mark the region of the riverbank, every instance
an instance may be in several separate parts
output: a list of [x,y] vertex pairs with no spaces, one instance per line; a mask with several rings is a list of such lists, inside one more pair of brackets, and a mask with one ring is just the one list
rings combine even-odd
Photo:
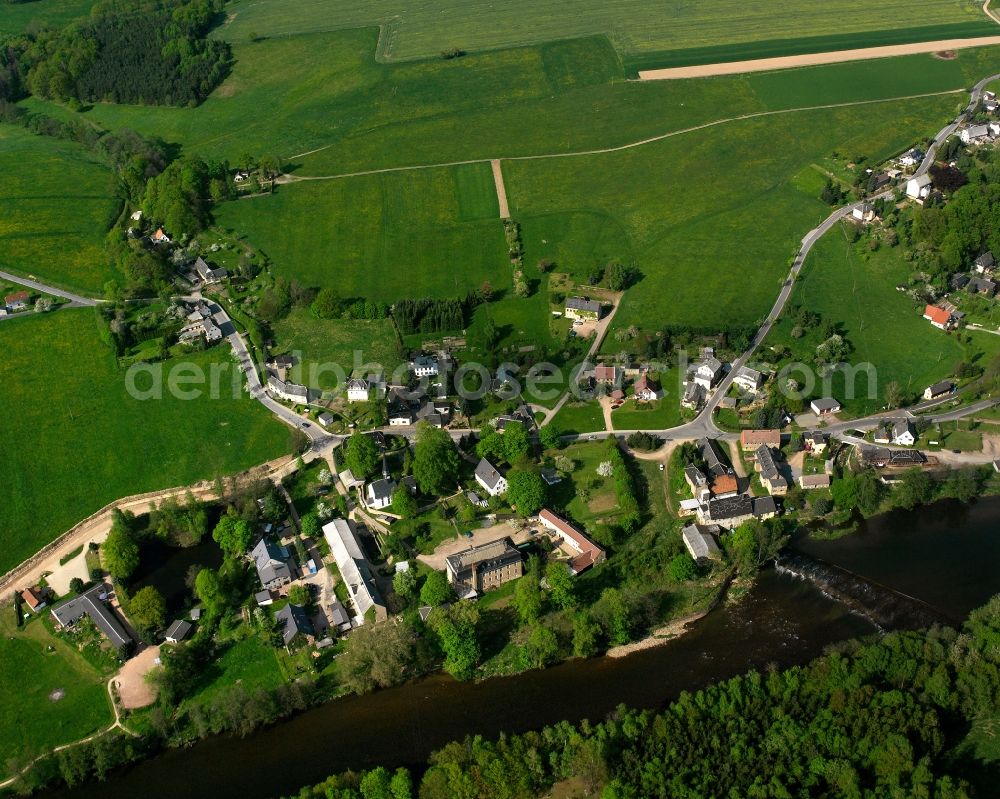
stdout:
[[645,638],[609,649],[605,654],[610,658],[621,658],[642,651],[665,644],[688,632],[692,625],[697,621],[707,616],[710,610],[706,610],[670,622],[654,630]]

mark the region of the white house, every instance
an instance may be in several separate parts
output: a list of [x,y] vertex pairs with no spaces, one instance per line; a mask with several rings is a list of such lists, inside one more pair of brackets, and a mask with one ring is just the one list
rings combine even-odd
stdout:
[[411,364],[411,368],[415,376],[419,378],[437,376],[439,372],[439,367],[437,359],[432,356],[426,355],[421,355],[414,358]]
[[818,416],[823,416],[833,414],[839,412],[842,408],[841,404],[836,400],[832,398],[822,398],[815,400],[810,403],[811,410]]
[[383,477],[381,479],[370,482],[366,489],[365,496],[367,507],[378,510],[391,506],[392,502],[392,495],[395,489],[395,482],[390,478]]
[[976,273],[983,275],[991,273],[996,269],[996,261],[992,251],[987,251],[981,255],[974,261],[973,268]]
[[912,446],[915,442],[915,435],[908,419],[900,419],[894,422],[892,429],[892,444],[899,446]]
[[927,197],[930,193],[932,186],[931,178],[925,174],[910,179],[907,183],[906,188],[906,195],[912,199],[921,200]]
[[309,399],[309,392],[307,387],[282,380],[276,375],[269,375],[267,386],[268,390],[279,398],[292,402],[299,403],[308,403]]
[[485,458],[480,460],[475,471],[475,478],[477,483],[491,496],[497,496],[506,492],[508,485],[504,476],[491,464]]
[[349,402],[366,402],[369,398],[369,385],[367,380],[360,378],[351,378],[346,382],[347,394],[347,398]]
[[917,148],[913,148],[902,155],[899,160],[900,164],[905,167],[910,167],[921,163],[924,157],[925,153]]
[[748,367],[743,367],[733,380],[734,384],[744,390],[755,394],[763,384],[764,380],[762,373]]
[[856,221],[863,223],[870,223],[874,221],[876,216],[873,206],[866,202],[854,207],[852,213],[852,218]]
[[707,357],[696,366],[693,377],[693,382],[706,390],[711,390],[716,384],[722,375],[723,365],[721,361],[713,356]]
[[950,394],[954,389],[954,384],[950,381],[942,381],[926,388],[923,393],[924,400],[932,400]]
[[960,138],[964,144],[978,143],[988,138],[990,134],[989,126],[985,124],[978,124],[976,125],[971,125],[963,129],[960,134]]

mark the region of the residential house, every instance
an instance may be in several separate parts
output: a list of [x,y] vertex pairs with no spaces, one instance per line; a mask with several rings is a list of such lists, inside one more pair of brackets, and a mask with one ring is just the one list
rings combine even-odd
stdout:
[[748,429],[741,431],[741,447],[744,452],[752,452],[756,450],[761,446],[765,446],[780,450],[781,442],[781,434],[779,429]]
[[721,534],[721,528],[716,524],[705,525],[699,524],[692,524],[682,529],[682,538],[687,549],[692,558],[699,564],[709,561],[721,559],[721,553],[716,540]]
[[380,510],[391,506],[392,502],[392,495],[395,489],[395,482],[390,478],[384,477],[380,479],[369,483],[366,490],[365,497],[366,503],[369,508]]
[[408,403],[399,401],[398,397],[394,397],[389,403],[388,414],[388,422],[390,426],[409,426],[414,424],[416,420],[415,412]]
[[47,595],[48,589],[44,589],[36,585],[23,590],[20,595],[22,600],[31,612],[36,613],[46,607],[47,603]]
[[888,422],[882,422],[873,432],[872,440],[877,444],[886,444],[890,443],[892,436],[891,429],[892,425]]
[[729,529],[734,528],[745,522],[754,518],[752,498],[744,494],[736,494],[731,496],[714,498],[704,505],[700,517],[702,523],[714,523]]
[[821,431],[810,431],[804,434],[803,439],[804,446],[807,451],[816,455],[821,454],[827,449],[827,438]]
[[513,424],[522,424],[526,429],[531,430],[534,425],[534,420],[526,408],[523,406],[512,414],[501,415],[492,420],[492,424],[499,432],[503,433],[507,427]]
[[474,597],[523,576],[523,560],[520,552],[509,537],[504,537],[497,540],[469,548],[447,557],[445,561],[447,578],[458,596],[463,599]]
[[445,401],[436,401],[426,400],[420,406],[416,412],[416,421],[424,421],[435,427],[442,428],[449,422],[451,415],[451,404]]
[[697,500],[701,502],[707,501],[711,495],[708,478],[701,470],[694,466],[687,466],[684,470],[684,474],[685,480],[691,491],[693,497]]
[[762,373],[756,370],[743,366],[732,382],[743,390],[752,393],[756,393],[762,386],[764,382],[764,377]]
[[753,517],[760,520],[764,520],[772,518],[776,516],[778,512],[777,503],[773,496],[765,496],[761,497],[754,497],[751,501],[751,510]]
[[317,417],[318,422],[325,427],[328,427],[334,423],[335,419],[334,415],[328,411],[320,413]]
[[987,277],[971,277],[966,285],[966,290],[971,293],[991,298],[996,294],[998,286],[997,282]]
[[905,153],[899,159],[900,166],[911,167],[921,163],[925,156],[925,152],[917,148],[913,148]]
[[30,298],[29,292],[25,290],[21,290],[5,296],[4,301],[5,305],[10,312],[20,311],[26,309]]
[[162,243],[167,244],[171,242],[170,237],[166,234],[162,228],[158,228],[153,235],[151,239],[154,244],[160,244]]
[[874,175],[869,182],[869,189],[874,192],[877,192],[883,189],[891,183],[892,178],[889,174],[882,172]]
[[[949,283],[951,290],[956,291],[963,289],[968,285],[971,279],[970,275],[963,273],[955,273],[950,279]],[[904,291],[906,290],[906,286],[897,287],[897,290]]]
[[346,381],[347,398],[349,402],[367,402],[369,398],[369,382],[363,378],[351,378]]
[[800,476],[800,485],[803,490],[811,490],[824,488],[828,488],[831,483],[831,475],[825,474],[804,474]]
[[254,594],[254,599],[259,608],[270,605],[274,602],[273,597],[270,591],[264,589]]
[[693,375],[693,379],[694,383],[709,391],[715,386],[721,377],[723,372],[723,364],[719,359],[713,356],[708,356],[696,365]]
[[601,303],[595,300],[591,300],[581,297],[571,297],[566,300],[565,307],[565,317],[573,319],[577,319],[585,321],[596,321],[600,319],[601,313]]
[[988,124],[975,124],[964,127],[960,134],[961,141],[965,144],[975,144],[983,142],[991,136]]
[[734,496],[739,492],[739,485],[737,477],[733,474],[726,474],[724,475],[716,475],[712,477],[710,485],[710,491],[712,496],[716,498],[724,498]]
[[865,202],[855,206],[852,211],[852,217],[854,221],[866,224],[873,222],[877,217],[874,207],[869,202]]
[[821,417],[837,413],[843,408],[837,400],[827,397],[814,400],[810,403],[811,410],[818,416]]
[[622,370],[619,366],[602,364],[596,366],[594,370],[594,379],[597,384],[608,386],[619,386],[622,379]]
[[439,375],[439,365],[438,361],[434,356],[428,355],[417,355],[409,365],[416,378],[433,377]]
[[229,275],[225,268],[211,268],[199,255],[194,264],[194,268],[199,277],[204,284],[212,284],[217,283]]
[[648,373],[644,373],[639,376],[634,385],[634,394],[637,400],[648,402],[655,401],[662,395],[659,386],[649,378]]
[[189,634],[192,629],[192,625],[188,621],[182,620],[175,620],[166,631],[165,636],[165,641],[169,643],[176,644],[184,640]]
[[289,604],[279,610],[275,615],[276,625],[282,636],[283,642],[286,649],[291,645],[298,636],[311,636],[315,633],[312,624],[303,608],[297,605]]
[[682,406],[696,411],[703,403],[705,399],[705,389],[700,385],[693,381],[689,381],[686,386],[681,402]]
[[491,464],[484,457],[480,461],[475,470],[475,481],[491,496],[497,496],[506,492],[508,486],[505,477]]
[[569,562],[569,568],[574,575],[602,562],[606,559],[605,551],[590,539],[580,530],[562,517],[547,509],[543,509],[539,514],[539,520],[542,525],[553,532],[572,550],[577,553]]
[[330,619],[332,624],[337,630],[341,634],[348,632],[353,626],[349,615],[345,607],[340,601],[335,600],[331,603],[330,610]]
[[892,426],[892,444],[899,446],[912,446],[916,439],[913,427],[908,419],[904,418],[900,418],[895,421]]
[[918,450],[907,449],[901,450],[894,450],[882,447],[861,446],[859,450],[860,460],[863,466],[868,466],[881,469],[892,468],[909,468],[925,464],[927,460],[923,453]]
[[932,192],[932,181],[929,175],[924,174],[909,179],[906,185],[906,193],[908,197],[919,201],[924,199]]
[[996,270],[996,262],[992,251],[986,251],[975,260],[973,266],[973,271],[979,274],[983,275],[991,273]]
[[268,377],[267,387],[270,392],[279,398],[291,402],[305,404],[309,402],[310,393],[308,387],[283,380],[269,370]]
[[926,388],[923,393],[923,400],[931,400],[951,394],[954,390],[955,386],[951,381],[946,380],[934,384]]
[[288,553],[286,549],[273,543],[266,538],[262,538],[251,551],[250,556],[254,561],[260,582],[263,588],[267,590],[276,590],[292,581],[292,573],[288,563]]
[[929,320],[933,326],[939,329],[948,331],[954,329],[957,325],[958,321],[955,314],[944,308],[931,304],[927,304],[923,314],[923,318]]
[[755,452],[755,469],[759,474],[762,483],[772,495],[782,495],[788,492],[788,482],[779,470],[772,449],[765,445],[761,445]]
[[364,623],[366,614],[374,608],[375,620],[385,620],[387,616],[386,606],[380,595],[370,567],[362,551],[356,535],[356,529],[353,522],[342,519],[334,519],[322,528],[350,597],[357,612],[355,622],[360,625]]
[[104,634],[117,650],[132,645],[132,640],[114,611],[106,602],[113,592],[110,586],[100,582],[87,591],[52,608],[51,613],[56,623],[63,628],[73,627],[82,617],[89,617],[97,628]]

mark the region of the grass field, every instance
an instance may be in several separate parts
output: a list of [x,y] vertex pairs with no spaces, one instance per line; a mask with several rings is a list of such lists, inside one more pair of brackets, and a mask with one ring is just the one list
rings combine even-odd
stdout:
[[295,278],[310,285],[335,287],[343,296],[389,301],[404,298],[463,296],[489,278],[496,290],[511,286],[511,277],[492,179],[482,178],[489,165],[480,164],[440,169],[411,171],[330,181],[314,181],[282,186],[271,196],[228,203],[217,210],[219,224],[246,233],[248,241],[271,257],[276,273]]
[[197,692],[185,700],[185,706],[209,703],[217,697],[219,693],[237,684],[241,685],[249,692],[259,689],[270,690],[279,686],[283,681],[274,649],[257,637],[250,637],[232,643],[214,663],[208,674],[208,678]]
[[[31,619],[20,631],[15,626],[13,608],[8,605],[0,613],[0,774],[5,775],[9,758],[43,753],[54,746],[77,740],[112,722],[112,714],[102,675],[73,648],[48,632],[40,619]],[[49,695],[58,689],[64,692],[62,699],[52,700]]]
[[0,35],[23,33],[31,28],[43,25],[51,27],[60,27],[75,19],[87,16],[97,0],[34,0],[30,2],[18,3],[4,3],[0,15]]
[[[163,400],[140,401],[127,395],[124,374],[116,366],[113,353],[100,342],[92,310],[62,310],[47,316],[8,321],[0,325],[0,348],[5,354],[4,379],[0,384],[0,407],[4,407],[3,434],[8,444],[0,496],[5,518],[0,532],[0,573],[12,567],[77,522],[118,497],[232,473],[291,451],[294,433],[246,395],[188,401],[174,398],[165,390]],[[187,359],[203,369],[214,363],[234,363],[225,345]]]
[[602,411],[597,401],[592,401],[580,404],[568,400],[554,418],[553,422],[564,434],[583,433],[606,430]]
[[[790,185],[792,178],[807,165],[836,150],[864,154],[876,162],[932,131],[953,111],[953,99],[947,96],[842,109],[824,109],[737,122],[610,154],[504,164],[507,188],[515,218],[555,231],[559,215],[569,220],[562,230],[573,231],[572,218],[584,212],[602,220],[607,228],[622,231],[614,240],[619,249],[594,248],[592,235],[581,225],[579,236],[534,233],[526,239],[528,264],[542,257],[555,257],[561,270],[588,269],[610,255],[622,261],[634,261],[645,277],[627,292],[613,324],[616,329],[634,325],[649,332],[665,321],[716,329],[726,324],[755,322],[767,312],[787,271],[788,262],[803,234],[830,212],[826,205]],[[611,334],[606,340],[605,351],[612,352],[620,347]],[[559,245],[538,245],[546,239]]]
[[[884,405],[885,388],[892,381],[898,382],[904,392],[915,394],[949,374],[963,358],[963,347],[956,338],[934,328],[921,316],[922,309],[894,287],[906,282],[912,267],[902,259],[902,248],[883,248],[873,255],[847,240],[844,227],[837,227],[822,238],[810,253],[793,293],[791,302],[818,312],[823,319],[842,323],[846,337],[855,348],[847,360],[853,364],[868,362],[876,366],[878,397],[868,400],[866,380],[858,383],[859,397],[852,398],[845,393],[843,375],[833,381],[832,395],[841,400],[846,410],[860,415],[878,410]],[[808,362],[821,334],[817,329],[800,339],[791,338],[792,321],[783,317],[765,342],[764,347],[781,344],[790,348],[793,359]]]
[[45,279],[63,287],[84,292],[100,292],[105,282],[114,276],[115,270],[103,254],[103,238],[120,208],[114,194],[114,180],[110,169],[93,160],[79,145],[33,134],[16,127],[0,124],[0,171],[5,176],[0,183],[0,269],[28,274],[44,275]]
[[[336,373],[321,366],[325,364],[338,364],[349,377],[356,366],[355,353],[359,353],[358,366],[365,364],[381,364],[388,376],[400,362],[394,343],[395,339],[390,320],[367,321],[361,320],[326,320],[315,318],[308,309],[296,309],[287,317],[274,325],[276,344],[274,352],[280,353],[287,349],[296,353],[302,372],[292,369],[292,380],[317,388],[331,389],[337,386]],[[317,379],[310,377],[314,372]]]
[[399,0],[349,1],[337,3],[335,16],[331,0],[245,0],[227,8],[230,20],[220,34],[232,41],[244,41],[250,36],[284,36],[311,31],[383,25],[378,55],[385,61],[433,56],[453,46],[474,51],[597,34],[608,35],[620,51],[628,53],[671,50],[773,40],[793,40],[820,35],[848,34],[872,36],[900,28],[900,20],[914,20],[924,26],[939,26],[942,31],[968,23],[982,23],[976,30],[991,28],[979,5],[971,0],[923,0],[917,15],[910,0],[887,0],[880,4],[860,4],[851,0],[830,0],[824,3],[794,0],[778,5],[761,0],[702,0],[698,2],[638,0],[612,4],[591,0],[579,0],[570,5],[556,0],[515,0],[502,6],[483,0],[440,0],[433,4],[416,5]]

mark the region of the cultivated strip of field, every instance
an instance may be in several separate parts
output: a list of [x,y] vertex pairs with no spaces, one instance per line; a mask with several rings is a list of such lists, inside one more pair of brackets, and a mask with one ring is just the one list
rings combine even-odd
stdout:
[[686,79],[769,71],[799,67],[825,65],[855,61],[948,51],[1000,44],[1000,35],[968,39],[953,39],[854,49],[790,56],[639,71],[639,79],[645,81]]
[[503,177],[501,163],[499,159],[492,159],[491,164],[492,172],[496,188],[499,206],[500,216],[503,219],[509,219],[510,215],[508,202]]

